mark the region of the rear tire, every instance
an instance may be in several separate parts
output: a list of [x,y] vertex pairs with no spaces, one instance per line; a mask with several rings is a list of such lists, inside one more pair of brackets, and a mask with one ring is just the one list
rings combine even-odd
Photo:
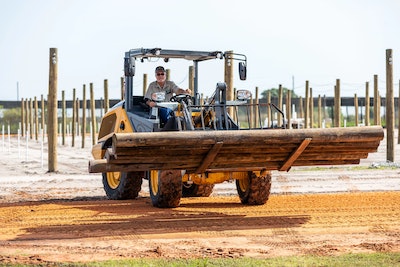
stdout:
[[209,197],[213,191],[214,185],[215,184],[193,184],[195,183],[189,184],[185,182],[182,187],[182,196],[185,197]]
[[181,170],[153,170],[149,172],[149,179],[150,195],[152,202],[153,206],[163,208],[173,208],[179,206],[182,195],[182,174]]
[[102,180],[104,189],[108,198],[114,200],[119,200],[132,199],[136,198],[141,190],[142,180],[144,176],[144,172],[109,172],[105,173],[102,173],[103,178]]
[[238,194],[242,204],[255,205],[262,205],[266,203],[269,197],[271,188],[271,172],[269,171],[263,170],[258,177],[254,172],[249,172],[247,178],[243,179],[236,180],[236,186]]

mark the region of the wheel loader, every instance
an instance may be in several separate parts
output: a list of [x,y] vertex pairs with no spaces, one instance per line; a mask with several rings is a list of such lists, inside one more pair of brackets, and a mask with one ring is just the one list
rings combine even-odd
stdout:
[[[266,111],[278,112],[284,119],[284,113],[271,103],[253,104],[249,101],[251,94],[248,90],[237,90],[235,99],[227,99],[227,84],[217,82],[213,95],[205,100],[201,100],[198,86],[199,67],[202,62],[223,59],[238,63],[240,81],[246,79],[247,69],[247,59],[245,55],[219,51],[200,51],[172,50],[157,48],[139,48],[126,51],[124,59],[125,89],[124,100],[115,105],[103,116],[97,142],[92,149],[93,160],[89,161],[89,173],[102,173],[104,189],[108,198],[116,200],[136,198],[141,190],[143,178],[148,180],[151,200],[154,207],[171,208],[179,206],[182,197],[205,197],[210,195],[215,184],[234,180],[241,203],[251,205],[261,205],[266,203],[269,197],[271,188],[271,170],[288,171],[294,166],[332,165],[357,164],[370,153],[376,151],[384,134],[381,126],[317,129],[288,129],[286,124],[264,123]],[[151,108],[145,104],[144,96],[133,94],[133,90],[136,62],[144,62],[148,59],[162,59],[166,62],[173,60],[188,60],[193,62],[194,70],[194,89],[192,95],[175,95],[170,99],[165,99],[165,94],[158,94],[151,100],[157,103],[156,107]],[[157,112],[161,108],[170,108],[174,115],[165,123],[161,122]]]

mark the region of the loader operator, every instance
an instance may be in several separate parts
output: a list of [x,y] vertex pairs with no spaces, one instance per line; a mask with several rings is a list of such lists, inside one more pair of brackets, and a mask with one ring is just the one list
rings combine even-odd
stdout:
[[[181,94],[191,94],[191,89],[184,89],[180,88],[172,81],[166,81],[166,72],[163,66],[158,66],[155,70],[155,74],[156,80],[149,84],[148,88],[145,95],[145,100],[147,105],[151,107],[155,107],[157,103],[153,101],[153,94],[160,92],[165,92],[165,100],[168,101],[170,100],[174,93],[178,95]],[[159,107],[159,112],[161,123],[165,124],[173,115],[173,111],[171,109],[163,107]]]

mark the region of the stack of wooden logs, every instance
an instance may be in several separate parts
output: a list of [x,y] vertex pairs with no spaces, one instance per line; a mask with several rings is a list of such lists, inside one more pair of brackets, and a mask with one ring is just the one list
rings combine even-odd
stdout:
[[384,136],[383,130],[381,126],[365,127],[333,128],[321,129],[300,129],[295,131],[286,129],[266,130],[226,131],[197,131],[165,132],[114,134],[112,138],[112,146],[105,151],[105,158],[100,160],[94,160],[89,163],[89,172],[99,172],[122,171],[121,172],[169,169],[178,169],[185,170],[189,173],[201,173],[211,171],[246,171],[266,169],[271,170],[289,171],[292,166],[359,164],[360,159],[367,158],[368,153],[375,152]]

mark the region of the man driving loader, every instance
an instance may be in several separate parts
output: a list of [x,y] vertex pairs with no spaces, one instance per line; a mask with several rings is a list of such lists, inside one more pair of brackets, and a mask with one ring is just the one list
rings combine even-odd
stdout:
[[[180,88],[172,81],[166,81],[166,72],[163,66],[158,66],[155,70],[155,74],[156,80],[149,84],[148,88],[145,95],[145,100],[147,105],[151,107],[155,107],[158,105],[154,101],[156,98],[156,94],[161,92],[165,93],[165,101],[170,101],[170,100],[174,93],[178,95],[179,94],[191,94],[191,89],[184,89]],[[166,124],[169,119],[173,116],[173,112],[171,109],[164,107],[159,107],[159,112],[161,123]]]

